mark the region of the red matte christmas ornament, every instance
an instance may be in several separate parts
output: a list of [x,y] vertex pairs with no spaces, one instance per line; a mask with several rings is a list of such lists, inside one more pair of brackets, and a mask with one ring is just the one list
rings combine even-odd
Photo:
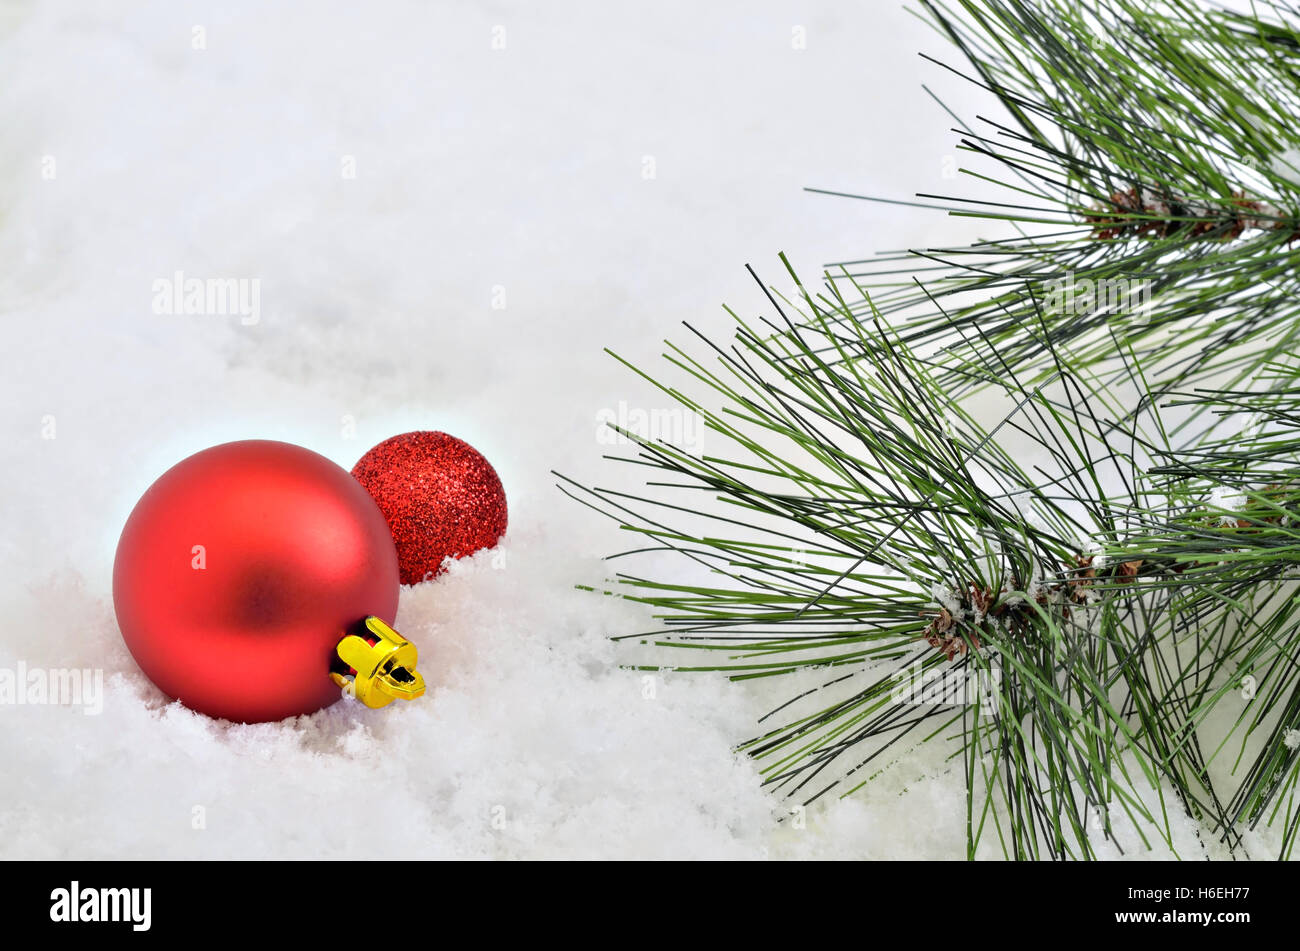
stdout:
[[442,432],[418,431],[394,436],[371,449],[356,464],[351,472],[375,500],[388,523],[399,556],[401,583],[413,584],[433,578],[442,570],[442,563],[447,557],[459,558],[494,546],[507,529],[507,503],[502,483],[490,463],[468,443]]
[[269,721],[314,712],[350,693],[373,708],[424,694],[424,682],[415,669],[416,648],[391,629],[399,594],[397,555],[385,520],[375,503],[347,471],[314,452],[283,442],[251,440],[220,445],[190,456],[164,473],[141,497],[123,529],[114,564],[113,593],[115,610],[124,641],[146,675],[167,695],[204,714],[241,722]]

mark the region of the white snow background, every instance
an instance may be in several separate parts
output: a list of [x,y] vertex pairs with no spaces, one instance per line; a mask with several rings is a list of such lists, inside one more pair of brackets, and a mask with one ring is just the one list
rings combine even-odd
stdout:
[[[927,81],[969,121],[989,100],[915,55],[922,48],[954,63],[957,55],[895,2],[417,3],[145,2],[6,4],[0,24],[0,299],[5,331],[3,605],[0,666],[103,668],[107,681],[102,714],[61,706],[0,706],[0,857],[963,857],[965,788],[959,771],[922,749],[848,799],[814,807],[801,828],[774,819],[785,806],[760,788],[754,765],[731,751],[791,684],[759,689],[686,673],[643,681],[607,636],[644,628],[645,612],[573,589],[607,573],[599,559],[625,543],[607,522],[559,495],[550,469],[600,483],[599,412],[670,405],[600,351],[605,346],[650,367],[683,321],[725,332],[724,302],[749,315],[767,307],[742,265],[779,283],[781,250],[812,280],[822,264],[891,249],[975,238],[976,225],[921,211],[804,194],[806,185],[895,197],[953,189],[954,124],[920,88]],[[169,704],[133,665],[114,623],[109,585],[116,537],[138,495],[174,461],[222,440],[258,437],[298,442],[348,467],[375,442],[408,429],[441,429],[470,441],[496,465],[510,498],[510,531],[499,549],[456,564],[442,579],[403,591],[397,627],[419,644],[429,696],[374,712],[349,702],[289,723],[234,727]],[[261,319],[154,314],[151,283],[173,275],[260,280]],[[1180,855],[1206,855],[1192,824],[1177,820]]]

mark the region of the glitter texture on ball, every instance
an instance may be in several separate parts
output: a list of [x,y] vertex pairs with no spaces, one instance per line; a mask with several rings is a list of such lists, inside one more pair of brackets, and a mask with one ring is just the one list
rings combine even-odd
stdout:
[[495,545],[507,527],[507,503],[502,483],[490,463],[468,443],[442,432],[420,431],[393,436],[371,449],[356,464],[351,472],[375,500],[388,523],[398,554],[402,584],[414,584],[436,577],[447,557],[459,558]]

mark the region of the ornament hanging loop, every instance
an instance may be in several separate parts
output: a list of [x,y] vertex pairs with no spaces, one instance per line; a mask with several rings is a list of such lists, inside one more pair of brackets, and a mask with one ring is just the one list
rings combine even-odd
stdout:
[[336,649],[339,659],[356,673],[351,677],[335,672],[330,675],[336,684],[347,690],[368,707],[378,709],[397,699],[414,700],[424,695],[426,687],[423,677],[416,669],[418,654],[416,647],[378,617],[368,616],[363,623],[375,642],[359,635],[348,635],[339,642]]

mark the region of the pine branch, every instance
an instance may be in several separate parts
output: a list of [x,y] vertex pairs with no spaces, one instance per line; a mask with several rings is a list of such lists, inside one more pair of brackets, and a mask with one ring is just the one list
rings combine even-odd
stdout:
[[[795,321],[777,304],[781,324],[761,330],[742,321],[731,349],[714,348],[715,369],[673,347],[667,359],[711,388],[724,405],[713,411],[667,387],[667,394],[705,415],[706,425],[732,452],[702,457],[624,431],[639,451],[631,463],[661,470],[679,499],[562,485],[652,544],[635,550],[676,550],[700,567],[700,580],[669,583],[620,572],[607,590],[655,608],[662,627],[641,636],[651,644],[708,652],[702,662],[675,669],[725,671],[738,679],[784,675],[808,668],[826,669],[827,681],[800,701],[798,714],[741,746],[763,761],[766,781],[804,803],[857,789],[865,770],[905,736],[942,735],[984,758],[972,762],[971,853],[990,824],[1017,857],[1092,857],[1089,818],[1124,810],[1148,833],[1170,840],[1152,796],[1168,782],[1188,808],[1222,817],[1224,811],[1200,776],[1168,767],[1171,756],[1193,756],[1161,745],[1174,728],[1139,661],[1150,648],[1132,622],[1133,606],[1100,603],[1093,590],[1097,576],[1079,538],[1117,537],[1142,467],[1125,443],[1145,444],[1152,434],[1114,429],[1097,415],[1096,399],[1061,354],[1054,383],[1029,388],[1012,366],[990,366],[988,386],[1002,385],[1009,408],[1003,427],[1037,443],[1047,460],[1027,472],[991,430],[983,430],[895,333],[851,318],[847,301],[828,311],[807,297],[808,319]],[[898,704],[897,689],[914,663],[958,677],[998,672],[1000,683],[959,716],[951,707]],[[1110,697],[1125,684],[1134,711],[1119,710]],[[1132,765],[1133,779],[1116,777],[1120,760]],[[1101,487],[1104,480],[1120,486],[1119,501]],[[704,508],[701,492],[723,505]],[[818,707],[823,691],[835,699]]]
[[[1157,393],[1228,373],[1233,384],[1247,378],[1253,363],[1243,344],[1283,352],[1296,344],[1295,240],[1300,230],[1300,152],[1292,148],[1299,111],[1294,57],[1278,53],[1296,33],[1286,20],[1268,24],[1180,3],[1166,16],[1141,3],[994,2],[922,3],[926,16],[970,59],[970,73],[953,69],[996,95],[1012,122],[982,117],[983,134],[961,128],[961,150],[992,169],[961,168],[962,176],[1005,187],[1007,202],[924,194],[917,197],[954,215],[1005,222],[1020,231],[1020,238],[990,240],[967,247],[921,249],[841,264],[846,278],[873,286],[873,304],[913,345],[943,347],[954,368],[948,384],[968,388],[974,360],[959,332],[980,325],[1011,361],[1050,372],[1043,344],[1068,345],[1077,360],[1099,363],[1110,359],[1112,331],[1137,350]],[[1090,288],[1084,307],[1047,306],[1044,334],[1024,334],[1037,306],[1062,287]],[[926,294],[907,281],[888,286],[896,273],[925,276]],[[1196,343],[1163,357],[1174,332]]]
[[[744,744],[772,788],[803,803],[857,791],[902,748],[937,742],[967,779],[967,853],[974,858],[996,842],[1012,858],[1092,858],[1120,824],[1172,848],[1171,813],[1186,812],[1239,851],[1243,825],[1279,822],[1285,855],[1300,832],[1300,603],[1294,579],[1300,567],[1300,366],[1292,358],[1300,331],[1293,244],[1300,235],[1300,153],[1291,140],[1300,109],[1295,8],[1265,4],[1266,17],[1245,17],[1174,1],[1158,9],[1131,0],[926,3],[922,14],[967,57],[966,77],[994,94],[1007,117],[960,129],[963,151],[994,170],[963,174],[1007,189],[1007,202],[919,194],[919,204],[986,219],[1015,234],[965,247],[916,250],[835,265],[816,295],[800,284],[792,302],[765,288],[771,316],[737,323],[730,347],[695,333],[698,352],[670,344],[666,360],[698,396],[636,371],[705,424],[711,456],[621,429],[643,488],[590,488],[560,476],[565,493],[613,519],[635,539],[602,589],[648,606],[657,626],[639,634],[647,669],[662,664],[663,648],[693,652],[685,670],[723,671],[736,680],[798,676],[798,694],[764,718],[763,732]],[[644,576],[633,565],[670,551],[681,571]],[[970,397],[1001,408],[983,425]]]

